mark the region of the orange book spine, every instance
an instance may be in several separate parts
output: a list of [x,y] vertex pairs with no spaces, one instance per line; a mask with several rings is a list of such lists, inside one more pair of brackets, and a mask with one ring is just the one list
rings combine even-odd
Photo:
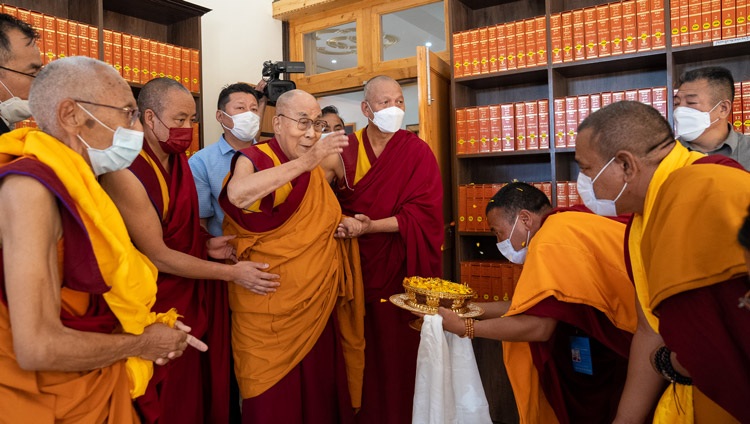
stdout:
[[587,59],[593,59],[598,58],[599,45],[598,44],[598,36],[597,32],[598,26],[596,10],[596,7],[584,8],[584,57]]
[[591,113],[590,107],[590,95],[582,95],[577,97],[578,105],[578,125]]
[[497,152],[502,151],[502,145],[501,141],[502,135],[502,130],[501,109],[500,105],[489,105],[490,115],[490,152]]
[[516,137],[515,150],[519,151],[523,151],[527,150],[527,132],[525,114],[525,104],[521,102],[514,104],[515,124],[515,133]]
[[546,37],[547,33],[546,22],[546,16],[535,17],[536,38],[536,50],[537,58],[536,62],[538,66],[543,66],[547,65],[548,61],[547,54],[547,42]]
[[680,40],[680,15],[679,0],[670,0],[670,25],[671,41],[671,45],[676,47],[681,45]]
[[470,58],[471,54],[470,31],[461,32],[462,50],[463,69],[462,73],[463,77],[471,75],[471,65]]
[[78,45],[79,55],[84,56],[90,57],[90,51],[89,26],[82,23],[77,24],[78,34]]
[[45,64],[57,59],[57,46],[56,23],[56,18],[53,16],[43,15],[44,23],[44,51],[45,57],[43,61]]
[[13,6],[3,4],[2,7],[2,12],[18,19],[22,20],[24,20],[19,18],[18,13],[18,8]]
[[507,263],[500,264],[501,268],[501,272],[502,290],[503,295],[502,300],[505,301],[510,301],[512,297],[514,289],[513,288],[513,264]]
[[698,44],[702,42],[702,31],[701,20],[702,16],[701,14],[702,4],[701,0],[690,0],[689,5],[688,11],[689,23],[689,44]]
[[578,116],[578,104],[577,97],[573,96],[565,97],[565,114],[566,118],[565,122],[566,140],[566,147],[575,147],[575,141],[577,136]]
[[88,30],[89,52],[89,57],[100,59],[100,50],[99,46],[100,42],[100,34],[99,29],[93,26],[88,25]]
[[651,43],[653,49],[660,49],[666,47],[666,30],[665,9],[664,0],[650,0],[651,8]]
[[680,45],[683,46],[690,44],[690,5],[690,0],[671,0],[674,1],[679,1],[680,31]]
[[549,149],[550,146],[549,141],[549,125],[550,127],[549,118],[549,103],[547,99],[538,101],[538,119],[539,149]]
[[637,47],[638,52],[651,50],[652,46],[651,39],[652,30],[651,29],[651,15],[650,0],[636,0],[636,6],[637,34],[638,38]]
[[569,207],[568,200],[568,186],[567,182],[556,182],[556,189],[557,207]]
[[470,55],[471,71],[471,75],[478,75],[481,73],[480,54],[480,50],[479,29],[474,29],[470,31]]
[[533,67],[537,66],[537,58],[536,27],[534,19],[527,19],[523,21],[525,30],[525,41],[526,63],[526,67]]
[[712,14],[711,5],[711,0],[701,0],[701,35],[703,44],[711,41],[711,20]]
[[636,22],[636,7],[635,0],[629,0],[622,2],[623,37],[624,42],[623,51],[625,53],[633,53],[637,51],[637,35],[638,30]]
[[461,33],[454,33],[452,36],[452,42],[453,44],[452,49],[454,69],[454,78],[459,78],[463,76],[463,70],[462,63],[463,59],[462,56],[462,52]]
[[502,143],[502,151],[515,151],[515,126],[514,128],[515,118],[513,104],[501,104],[501,121]]
[[162,42],[158,42],[157,46],[158,50],[157,61],[158,59],[157,75],[159,78],[163,78],[167,76],[168,56],[167,57],[168,45]]
[[117,71],[122,75],[123,74],[122,63],[123,58],[122,55],[122,33],[118,31],[112,31],[112,46],[114,66]]
[[490,200],[494,194],[493,188],[493,184],[482,184],[483,196],[483,200],[480,212],[480,216],[482,217],[482,231],[486,232],[490,231],[489,225],[485,213]]
[[507,49],[506,24],[500,24],[496,26],[497,30],[497,51],[498,67],[498,71],[504,71],[508,70],[507,56],[508,54]]
[[470,283],[471,268],[471,263],[467,261],[461,261],[460,264],[460,283],[471,287],[469,283]]
[[722,0],[710,0],[711,20],[711,40],[713,41],[721,39],[722,33]]
[[502,288],[502,268],[500,263],[496,262],[492,262],[490,266],[492,296],[491,301],[497,302],[502,300],[504,294]]
[[743,109],[742,82],[735,82],[735,97],[732,108],[732,125],[735,131],[742,133],[743,131]]
[[123,77],[126,81],[133,82],[132,49],[132,40],[133,36],[129,34],[122,34],[122,71]]
[[148,52],[149,56],[149,73],[147,77],[146,81],[159,77],[159,43],[154,40],[149,40],[149,48]]
[[489,41],[488,34],[489,30],[487,27],[479,28],[479,57],[480,67],[479,74],[486,74],[490,72],[489,51]]
[[165,50],[166,65],[165,68],[165,76],[169,79],[174,79],[175,74],[174,69],[175,62],[174,61],[174,46],[167,43]]
[[506,41],[506,54],[507,70],[513,70],[517,69],[516,44],[516,28],[515,23],[512,22],[505,25]]
[[139,79],[141,84],[145,84],[151,77],[151,65],[150,67],[151,49],[150,40],[142,37],[141,42],[141,47],[140,70],[140,75]]
[[554,107],[553,111],[554,117],[554,135],[555,139],[554,144],[556,148],[561,148],[566,147],[566,124],[565,103],[565,99],[559,98],[554,100]]
[[141,50],[142,48],[142,38],[137,36],[132,36],[131,41],[131,75],[133,83],[140,83],[142,68],[141,60],[142,54]]
[[474,154],[479,152],[479,112],[477,107],[466,108],[466,116],[468,135],[468,144],[466,147],[466,153],[470,154]]
[[542,182],[542,187],[541,189],[542,191],[550,201],[551,203],[552,201],[551,182]]
[[489,72],[492,73],[498,72],[499,70],[497,54],[498,47],[497,30],[497,25],[492,26],[488,27],[488,46],[489,68]]
[[466,110],[462,108],[455,110],[456,130],[456,154],[459,155],[467,153],[467,131]]
[[171,58],[172,63],[173,75],[173,79],[178,82],[182,81],[181,73],[182,67],[181,65],[182,51],[184,48],[176,46],[173,46],[173,54]]
[[736,37],[735,19],[736,17],[736,5],[735,0],[721,0],[721,39],[731,39]]
[[476,185],[472,183],[468,185],[467,190],[467,200],[468,198],[467,206],[467,231],[475,232],[478,231],[477,222],[477,214],[479,207],[478,208],[477,198],[478,192],[476,188]]
[[651,96],[652,106],[659,111],[662,116],[666,119],[667,117],[667,92],[666,87],[653,87],[651,90]]
[[45,52],[44,39],[44,18],[42,14],[38,12],[31,11],[30,14],[31,26],[38,32],[39,36],[37,40],[37,45],[39,49],[43,56],[42,59],[44,60],[46,56]]
[[563,62],[562,28],[562,14],[554,14],[550,16],[550,37],[551,41],[552,57],[551,59],[553,64]]
[[200,148],[200,124],[196,122],[191,124],[192,130],[192,140],[190,146],[186,152],[186,156],[189,157],[197,152]]
[[563,62],[569,62],[574,60],[574,44],[573,29],[572,12],[563,12],[561,15],[561,24],[562,28],[561,32],[562,36],[563,56]]
[[60,58],[69,57],[68,29],[68,20],[63,18],[56,18],[57,49],[57,57]]
[[484,262],[479,262],[480,284],[480,291],[481,297],[483,302],[488,302],[492,300],[491,275],[491,268],[490,263]]
[[742,117],[743,125],[743,130],[741,131],[745,134],[750,134],[750,81],[744,81],[741,83],[742,103],[742,109],[743,113]]
[[525,25],[524,21],[514,21],[515,26],[516,54],[516,68],[519,69],[527,67],[526,54],[526,42]]
[[104,62],[114,67],[113,44],[113,30],[103,29],[103,41],[104,59],[103,57]]
[[490,131],[490,113],[489,106],[478,106],[479,134],[479,153],[490,153],[490,142],[491,138]]
[[581,204],[581,202],[577,190],[577,183],[573,181],[567,182],[568,190],[568,206],[573,206]]
[[68,56],[76,56],[80,55],[79,48],[78,23],[74,21],[68,21]]
[[748,10],[747,5],[747,0],[735,0],[736,6],[736,19],[735,17],[736,26],[735,24],[736,37],[743,37],[747,35],[747,14]]
[[585,60],[585,34],[584,9],[578,9],[573,11],[573,44],[574,48],[573,55],[574,60]]
[[623,53],[624,45],[623,38],[624,38],[622,14],[622,3],[611,3],[608,5],[610,24],[610,51],[611,55],[618,55]]
[[527,136],[527,150],[539,150],[539,114],[537,101],[524,102],[525,106],[525,120]]
[[598,53],[599,57],[605,57],[610,56],[610,28],[609,7],[607,4],[596,6],[597,33],[598,45]]
[[458,190],[458,204],[459,208],[458,227],[458,231],[466,231],[467,202],[467,186],[463,185],[459,185]]
[[182,49],[181,65],[181,69],[182,83],[187,89],[191,90],[191,54],[190,49],[186,48]]

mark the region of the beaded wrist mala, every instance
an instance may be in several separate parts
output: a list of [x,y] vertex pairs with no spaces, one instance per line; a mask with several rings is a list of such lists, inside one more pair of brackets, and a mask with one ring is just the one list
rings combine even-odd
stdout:
[[673,367],[671,360],[671,350],[665,346],[661,346],[656,352],[653,361],[653,365],[655,369],[669,381],[672,383],[676,383],[684,385],[692,385],[692,379],[677,372]]
[[461,337],[468,337],[469,339],[473,339],[474,337],[474,319],[470,318],[464,320],[465,328],[465,332],[463,336]]

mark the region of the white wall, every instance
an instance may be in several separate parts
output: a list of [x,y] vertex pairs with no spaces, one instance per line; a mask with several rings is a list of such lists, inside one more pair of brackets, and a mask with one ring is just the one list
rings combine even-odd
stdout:
[[256,84],[261,78],[262,63],[267,60],[282,60],[282,22],[272,17],[272,2],[268,0],[188,0],[194,3],[213,10],[202,16],[202,50],[203,102],[203,134],[205,146],[214,143],[223,132],[215,118],[216,104],[222,87],[228,84],[240,81]]

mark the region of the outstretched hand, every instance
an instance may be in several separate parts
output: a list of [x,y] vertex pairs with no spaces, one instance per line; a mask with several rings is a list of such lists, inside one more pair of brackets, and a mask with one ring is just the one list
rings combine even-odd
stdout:
[[317,166],[327,157],[334,154],[338,154],[342,153],[344,148],[348,145],[348,137],[345,135],[344,130],[339,130],[331,133],[324,138],[319,139],[305,155],[309,158],[309,169],[312,170]]
[[279,275],[270,273],[263,271],[270,266],[266,263],[261,263],[242,260],[233,265],[237,272],[237,277],[231,281],[249,290],[254,293],[261,295],[266,295],[275,292],[276,288],[280,286]]
[[371,221],[369,217],[363,214],[355,214],[355,217],[344,217],[338,226],[334,236],[337,238],[355,238],[367,233],[371,226]]
[[208,256],[215,259],[222,260],[228,259],[237,262],[236,251],[234,247],[228,242],[236,237],[235,235],[224,235],[226,236],[213,237],[206,242]]

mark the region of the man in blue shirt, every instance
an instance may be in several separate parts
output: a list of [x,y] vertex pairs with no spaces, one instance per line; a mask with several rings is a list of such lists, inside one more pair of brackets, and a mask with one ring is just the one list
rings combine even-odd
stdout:
[[256,90],[246,83],[237,83],[226,86],[219,94],[216,118],[225,131],[217,142],[199,151],[190,157],[189,162],[198,194],[201,223],[213,236],[221,236],[224,214],[218,202],[218,198],[229,170],[235,152],[255,143],[266,102],[262,94],[265,81],[260,81]]

